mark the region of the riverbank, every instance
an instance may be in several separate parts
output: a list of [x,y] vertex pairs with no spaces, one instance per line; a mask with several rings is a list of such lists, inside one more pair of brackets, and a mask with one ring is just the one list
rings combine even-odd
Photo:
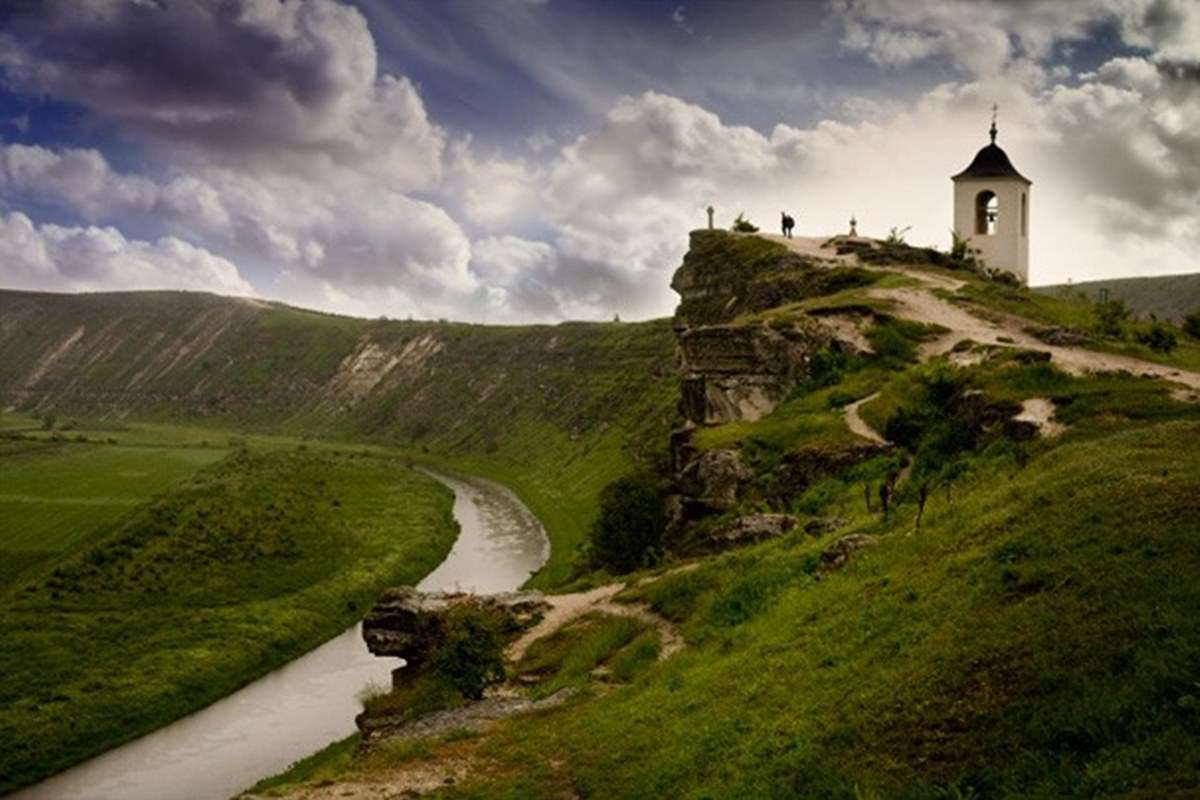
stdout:
[[[445,556],[458,532],[451,516],[452,493],[429,477],[407,469],[396,458],[306,448],[298,441],[289,449],[258,450],[237,445],[233,454],[148,503],[134,507],[112,528],[65,550],[6,590],[0,624],[0,672],[6,676],[0,695],[0,793],[36,781],[204,707],[307,652],[354,624],[384,586],[416,582]],[[66,447],[101,449],[118,445],[71,443],[4,462],[6,469],[21,470],[60,457]],[[47,500],[68,499],[76,485],[46,486]],[[20,531],[20,518],[4,528],[7,537]]]
[[[19,800],[62,800],[66,798],[152,800],[175,797],[223,799],[352,732],[362,691],[389,684],[394,661],[372,657],[364,646],[358,624],[335,638],[198,712],[17,794]],[[539,522],[506,488],[485,480],[425,470],[421,471],[454,493],[453,515],[459,533],[449,554],[420,584],[425,591],[454,590],[504,591],[517,588],[546,560],[549,543]]]

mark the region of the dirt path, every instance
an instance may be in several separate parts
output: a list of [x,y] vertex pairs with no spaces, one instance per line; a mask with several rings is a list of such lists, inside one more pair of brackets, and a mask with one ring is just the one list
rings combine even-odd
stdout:
[[269,798],[293,800],[391,800],[424,796],[463,780],[471,774],[477,762],[467,754],[459,757],[445,757],[430,761],[415,761],[393,770],[373,772],[367,780],[341,780],[315,785],[301,785],[290,789],[283,795],[265,795],[246,793],[238,796],[237,800],[265,800]]
[[[926,288],[870,289],[869,296],[891,301],[898,316],[916,321],[937,324],[949,330],[946,334],[920,348],[919,354],[923,360],[947,353],[959,341],[969,339],[983,344],[1016,347],[1049,353],[1055,364],[1074,374],[1113,371],[1122,371],[1159,378],[1181,384],[1194,391],[1200,391],[1200,374],[1140,359],[1083,348],[1049,345],[1023,331],[1030,321],[1009,315],[995,314],[996,321],[982,318],[932,293],[932,288],[955,292],[967,284],[963,281],[933,272],[897,266],[860,265],[867,269],[901,274],[921,282]],[[757,234],[763,238],[782,244],[797,253],[832,265],[857,264],[857,256],[850,254],[838,256],[833,248],[823,248],[824,239],[813,237],[796,237],[791,239],[771,234]]]
[[[468,739],[440,750],[436,758],[414,761],[392,770],[372,772],[369,777],[359,780],[347,776],[327,784],[292,786],[283,797],[293,800],[379,800],[383,798],[416,797],[433,792],[464,779],[482,767],[474,750],[478,740]],[[412,721],[390,725],[386,719],[378,720],[377,746],[385,746],[389,743],[442,736],[459,731],[485,732],[501,719],[554,707],[566,701],[576,692],[572,689],[564,689],[540,700],[532,700],[525,693],[510,687],[503,687],[483,700],[460,708],[431,714]],[[614,582],[585,592],[545,597],[552,606],[541,621],[510,645],[506,655],[510,661],[518,661],[534,642],[585,614],[594,612],[637,619],[657,631],[661,642],[659,661],[668,658],[681,650],[684,643],[679,631],[671,623],[639,604],[617,602],[614,597],[628,585]],[[266,800],[263,796],[246,793],[239,796],[239,800]],[[689,564],[672,571],[683,571],[697,566]],[[375,738],[369,730],[366,739]]]
[[848,428],[855,434],[870,441],[882,444],[887,444],[886,439],[873,429],[860,415],[860,407],[872,401],[880,395],[876,392],[847,405],[843,409],[844,417]]
[[1001,322],[994,322],[975,315],[927,291],[916,289],[878,289],[869,292],[870,296],[892,301],[898,316],[917,321],[936,324],[946,328],[949,332],[921,346],[919,353],[923,359],[946,353],[959,341],[969,339],[980,343],[1021,348],[1049,353],[1054,364],[1074,374],[1122,371],[1159,378],[1182,384],[1192,389],[1200,389],[1200,374],[1135,358],[1082,348],[1051,345],[1042,342],[1024,331],[1023,326],[1028,323],[1020,318],[1000,315]]
[[655,629],[659,635],[661,646],[659,660],[666,659],[683,648],[683,640],[675,626],[642,605],[616,602],[612,599],[627,586],[623,583],[613,583],[580,593],[545,596],[552,607],[539,623],[525,633],[510,645],[506,656],[513,662],[520,660],[532,643],[557,630],[571,621],[585,614],[594,612],[627,617],[640,621]]
[[1037,426],[1041,435],[1050,438],[1060,435],[1066,431],[1067,427],[1056,421],[1053,404],[1048,398],[1030,398],[1023,401],[1022,410],[1014,419],[1018,421],[1027,422]]
[[800,236],[789,238],[776,234],[757,233],[752,235],[780,244],[801,255],[814,259],[850,266],[857,264],[857,256],[851,253],[839,255],[834,247],[827,248],[821,247],[829,238],[809,237]]
[[[777,234],[755,234],[762,238],[781,244],[798,254],[827,263],[831,266],[860,266],[868,270],[904,275],[932,288],[937,288],[955,292],[964,287],[966,282],[952,277],[928,271],[897,266],[877,265],[866,265],[859,263],[857,255],[850,253],[838,255],[835,248],[821,246],[828,240],[815,237],[800,237],[786,238]],[[848,241],[869,242],[870,239],[860,238]]]

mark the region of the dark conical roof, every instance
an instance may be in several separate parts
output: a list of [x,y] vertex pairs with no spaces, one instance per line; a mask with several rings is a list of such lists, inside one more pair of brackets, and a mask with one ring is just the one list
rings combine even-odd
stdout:
[[952,176],[952,181],[964,178],[998,178],[1007,177],[1016,178],[1028,184],[1033,183],[1017,171],[1011,162],[1005,151],[993,142],[980,150],[970,164],[964,171]]

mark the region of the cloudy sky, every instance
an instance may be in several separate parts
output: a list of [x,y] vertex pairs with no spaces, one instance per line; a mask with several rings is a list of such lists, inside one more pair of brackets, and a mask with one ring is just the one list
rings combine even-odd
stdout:
[[1195,0],[844,0],[762,2],[617,0],[10,0],[0,7],[0,287],[69,291],[181,288],[266,297],[344,313],[510,322],[667,315],[676,301],[667,282],[710,203],[724,225],[740,211],[771,228],[787,208],[807,236],[841,232],[853,212],[868,236],[910,225],[909,241],[948,246],[952,175],[986,142],[992,103],[1000,105],[1000,143],[1034,184],[1031,194],[1032,283],[1200,271],[1200,3]]

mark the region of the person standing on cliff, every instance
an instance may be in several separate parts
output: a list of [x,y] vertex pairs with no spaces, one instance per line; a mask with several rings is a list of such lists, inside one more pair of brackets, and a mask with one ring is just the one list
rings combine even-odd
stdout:
[[795,223],[794,219],[785,212],[781,212],[781,226],[783,235],[787,238],[792,238],[792,233]]

